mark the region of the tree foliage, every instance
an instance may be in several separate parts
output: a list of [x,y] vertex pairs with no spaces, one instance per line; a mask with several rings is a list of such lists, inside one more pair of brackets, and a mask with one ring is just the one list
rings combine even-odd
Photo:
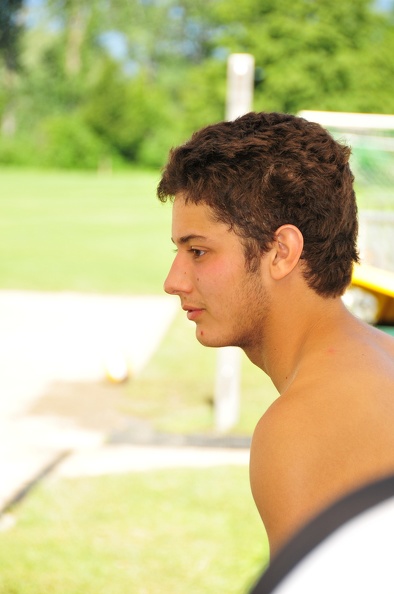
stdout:
[[12,111],[14,125],[0,139],[0,162],[13,162],[62,167],[97,167],[103,162],[161,165],[170,146],[179,143],[197,128],[225,117],[226,61],[230,53],[248,52],[254,54],[256,66],[255,109],[296,112],[302,109],[394,113],[394,95],[391,86],[394,75],[394,9],[378,10],[375,0],[244,0],[73,0],[42,0],[35,13],[21,0],[3,0],[0,10],[0,54],[3,72],[13,71],[12,86],[3,75],[0,90],[0,119],[8,122]]
[[15,84],[15,75],[20,67],[20,41],[22,30],[17,17],[22,5],[22,0],[3,0],[0,4],[0,58],[2,58],[2,69],[0,69],[0,74],[2,74],[3,84],[0,90],[1,130],[3,135],[13,134],[15,127],[14,96]]
[[19,64],[19,45],[21,29],[17,16],[22,6],[23,0],[3,0],[0,4],[0,51],[6,66],[7,70],[16,70]]

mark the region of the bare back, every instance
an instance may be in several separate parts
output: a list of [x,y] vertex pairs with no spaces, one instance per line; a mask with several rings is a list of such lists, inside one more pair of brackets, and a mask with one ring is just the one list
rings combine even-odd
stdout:
[[273,555],[294,532],[331,502],[365,483],[394,472],[394,339],[387,335],[348,316],[345,326],[333,330],[330,336],[322,339],[320,347],[312,349],[311,356],[304,358],[293,382],[273,404],[257,425],[252,441],[250,472],[252,492],[268,533]]

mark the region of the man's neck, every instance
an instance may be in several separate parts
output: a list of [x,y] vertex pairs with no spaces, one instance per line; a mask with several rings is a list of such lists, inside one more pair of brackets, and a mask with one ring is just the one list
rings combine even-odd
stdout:
[[[270,322],[264,333],[264,337],[260,345],[256,345],[250,349],[245,349],[245,353],[252,362],[263,370],[270,378],[281,395],[293,382],[297,376],[300,368],[318,350],[330,341],[330,335],[338,330],[346,318],[351,316],[343,304],[340,298],[323,298],[311,292],[307,297],[304,292],[302,299],[287,298],[283,300],[283,306],[276,300],[270,316]],[[295,304],[293,307],[288,303]]]

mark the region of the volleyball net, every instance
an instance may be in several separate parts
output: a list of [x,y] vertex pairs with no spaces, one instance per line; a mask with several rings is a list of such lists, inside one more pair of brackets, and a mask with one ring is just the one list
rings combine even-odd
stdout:
[[335,112],[311,111],[303,111],[298,114],[311,121],[318,122],[330,131],[335,138],[343,141],[352,146],[351,167],[355,177],[355,185],[359,203],[361,209],[376,210],[394,210],[394,115]]

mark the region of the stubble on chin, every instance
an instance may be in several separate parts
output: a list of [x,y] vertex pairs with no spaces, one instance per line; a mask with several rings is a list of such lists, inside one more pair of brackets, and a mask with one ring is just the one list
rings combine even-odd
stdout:
[[219,348],[233,346],[238,347],[246,352],[260,348],[269,320],[272,300],[258,273],[248,272],[241,290],[234,297],[231,303],[227,303],[225,308],[227,313],[232,312],[231,317],[217,318],[211,327],[208,327],[208,321],[213,322],[212,318],[205,319],[206,324],[196,323],[196,337],[199,343],[206,347]]
[[264,340],[264,336],[266,333],[269,322],[272,303],[272,299],[267,290],[262,284],[260,277],[254,277],[248,285],[244,297],[244,310],[242,323],[238,324],[238,328],[234,328],[234,346],[237,346],[246,352],[260,348]]

